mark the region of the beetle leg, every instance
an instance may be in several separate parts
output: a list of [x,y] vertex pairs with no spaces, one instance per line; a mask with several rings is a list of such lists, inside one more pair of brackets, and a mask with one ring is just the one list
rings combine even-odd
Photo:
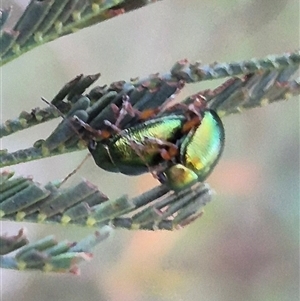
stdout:
[[139,111],[138,109],[134,108],[130,102],[129,97],[128,95],[124,95],[123,98],[122,106],[120,109],[117,105],[113,104],[112,103],[111,107],[115,115],[116,120],[114,124],[116,127],[120,127],[121,122],[122,122],[126,115],[131,115],[129,116],[134,117],[136,116],[141,120],[146,120],[150,118],[155,116],[159,110],[159,108],[145,109],[147,110]]
[[95,129],[85,122],[83,121],[75,115],[76,116],[73,116],[74,121],[78,123],[81,126],[89,133],[90,133],[93,138],[104,139],[108,138],[110,135],[111,134],[106,131],[104,131]]
[[142,111],[138,111],[137,109],[136,113],[138,116],[139,120],[147,120],[151,118],[156,116],[159,111],[160,113],[160,108],[148,108],[150,109],[146,109]]
[[193,117],[186,121],[181,130],[182,133],[187,133],[194,128],[200,125],[202,118],[197,115]]
[[117,126],[114,124],[113,124],[108,120],[104,120],[104,124],[109,127],[118,134],[122,134],[122,130]]
[[137,142],[134,140],[130,140],[130,144],[132,148],[135,152],[141,159],[141,160],[145,162],[145,164],[152,176],[156,179],[158,179],[157,174],[157,167],[153,167],[149,166],[146,162],[146,160],[142,152],[144,151],[146,146],[142,144]]
[[200,114],[200,112],[207,108],[207,101],[205,97],[201,94],[197,94],[193,96],[194,100],[191,104],[188,105],[188,110],[198,116],[202,116]]
[[137,116],[139,120],[144,121],[142,120],[147,120],[156,116],[158,112],[162,111],[161,110],[161,107],[155,108],[149,108],[141,111],[133,107],[129,100],[129,96],[126,95],[123,100],[122,108],[119,110],[117,119],[115,123],[116,126],[120,126],[121,121],[123,120],[126,115],[131,115],[129,116],[133,117]]
[[124,95],[123,97],[121,110],[115,104],[115,110],[112,106],[113,111],[114,110],[116,117],[115,126],[119,127],[119,126],[121,122],[128,113],[131,117],[134,117],[136,115],[136,111],[132,106],[129,100],[129,96],[128,95]]
[[[143,152],[147,152],[147,148],[149,149],[148,153],[149,152],[153,149],[153,145],[159,146],[157,148],[152,151],[157,152],[158,152],[165,161],[172,161],[174,158],[178,153],[178,148],[174,143],[155,138],[150,137],[146,137],[145,140],[146,144],[142,144],[137,142],[134,140],[130,140],[130,144],[133,149],[142,160],[145,161],[145,159],[143,155]],[[162,170],[158,170],[156,166],[152,168],[149,166],[147,166],[152,175],[153,175],[153,171],[156,171],[155,178],[158,179],[157,173],[160,173],[164,168]]]
[[[197,116],[199,117],[201,121],[202,115],[201,117],[201,112],[207,108],[207,101],[205,97],[201,94],[200,93],[194,95],[189,98],[191,102],[192,103],[178,103],[169,108],[173,111],[175,110],[179,110],[184,113],[188,120],[194,118],[192,117]],[[167,108],[166,113],[168,110]]]
[[[174,158],[178,153],[178,149],[176,145],[172,143],[158,139],[147,139],[147,142],[151,142],[148,144],[151,148],[154,144],[158,146],[167,146],[168,148],[162,147],[164,148],[158,148],[157,150],[160,154],[164,161],[172,161]],[[162,175],[166,168],[166,164],[157,165],[152,167],[145,163],[147,167],[149,172],[151,173],[153,177],[161,182],[162,182]],[[144,152],[148,145],[144,145],[136,142],[134,140],[130,142],[133,149],[136,153],[144,162],[146,161],[143,155],[143,150]]]
[[[166,161],[171,161],[178,153],[178,147],[174,143],[151,137],[146,137],[145,140],[146,143],[149,143],[150,146],[154,144],[159,146],[163,146],[164,147],[160,149],[160,154],[162,158]],[[146,144],[145,147],[147,146]]]

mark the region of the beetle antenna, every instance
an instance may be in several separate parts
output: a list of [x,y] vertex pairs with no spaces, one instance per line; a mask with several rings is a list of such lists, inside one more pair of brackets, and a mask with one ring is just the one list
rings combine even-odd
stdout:
[[[66,116],[53,104],[46,99],[47,98],[41,97],[41,100],[51,107],[57,112],[58,112],[59,116],[62,117],[63,120],[67,120]],[[69,123],[74,131],[79,137],[80,138],[82,138],[82,136],[79,132],[78,130],[70,120],[69,119]],[[82,123],[86,124],[76,116],[74,116],[73,119],[77,122],[83,127],[85,128],[82,124]]]
[[[40,99],[56,111],[63,120],[68,120],[70,125],[72,126],[72,128],[77,135],[78,135],[79,139],[82,139],[82,135],[80,134],[78,130],[74,125],[56,106],[43,97]],[[89,152],[86,156],[77,167],[64,178],[60,184],[59,187],[64,184],[67,180],[75,174],[77,173],[77,172],[83,165],[91,155]],[[89,126],[89,125],[85,123],[76,116],[74,116],[73,119],[84,128],[88,131],[90,131],[90,129],[85,128]]]
[[[57,112],[58,112],[59,116],[62,117],[63,120],[68,120],[70,125],[74,131],[78,136],[79,138],[84,140],[82,137],[82,135],[70,120],[53,104],[43,97],[41,97],[41,100],[51,107]],[[94,131],[90,130],[91,127],[75,115],[71,118],[74,120],[80,125],[88,131],[93,133],[94,134],[95,134]]]
[[69,178],[70,178],[75,174],[78,172],[78,171],[83,165],[91,155],[92,154],[88,153],[78,166],[71,172],[65,177],[59,185],[60,188]]
[[63,118],[65,120],[66,118],[62,112],[53,104],[46,99],[47,98],[41,97],[41,100],[51,107],[52,108],[57,112],[58,112],[59,116]]

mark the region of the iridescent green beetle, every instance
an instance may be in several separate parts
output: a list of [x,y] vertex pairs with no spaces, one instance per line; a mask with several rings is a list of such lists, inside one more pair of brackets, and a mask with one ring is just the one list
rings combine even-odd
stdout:
[[161,151],[165,149],[169,145],[175,145],[178,140],[182,137],[182,127],[186,119],[184,116],[178,115],[172,115],[149,120],[142,124],[125,129],[111,138],[106,142],[101,142],[90,146],[89,149],[97,165],[105,170],[113,172],[119,172],[128,175],[138,175],[149,171],[149,167],[154,169],[166,163],[162,161]]
[[[96,142],[91,143],[89,149],[97,165],[103,169],[113,172],[119,172],[128,175],[137,175],[151,171],[156,173],[158,178],[175,190],[179,190],[191,185],[197,181],[203,181],[211,173],[218,161],[222,153],[224,145],[224,127],[218,115],[213,110],[202,110],[200,114],[199,124],[193,127],[186,133],[184,129],[187,119],[185,115],[169,115],[156,118],[147,121],[143,123],[123,130],[106,141]],[[177,150],[169,160],[165,160],[163,155],[165,151],[173,153],[175,147]]]

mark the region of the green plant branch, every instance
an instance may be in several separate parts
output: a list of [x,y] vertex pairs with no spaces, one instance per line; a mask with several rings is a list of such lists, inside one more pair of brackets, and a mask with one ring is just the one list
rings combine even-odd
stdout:
[[[99,74],[90,76],[79,76],[65,85],[51,101],[57,107],[68,117],[75,115],[83,119],[93,115],[97,115],[88,123],[95,128],[101,128],[105,120],[113,121],[114,115],[111,109],[112,104],[118,105],[121,110],[123,95],[128,96],[131,104],[134,108],[141,111],[164,106],[166,102],[179,92],[188,78],[196,78],[191,74],[198,74],[191,63],[188,68],[179,63],[170,72],[161,76],[157,75],[133,82],[115,82],[108,86],[93,88],[85,97],[81,95],[99,76]],[[219,116],[226,116],[233,113],[239,113],[252,108],[259,107],[300,94],[300,86],[298,81],[291,79],[299,69],[300,57],[299,52],[273,58],[270,64],[270,59],[252,60],[235,64],[216,64],[216,75],[213,68],[206,67],[201,70],[207,70],[206,76],[201,75],[202,80],[208,77],[228,74],[231,69],[242,72],[244,65],[252,65],[248,62],[259,62],[255,68],[256,72],[247,74],[242,77],[235,77],[228,80],[222,85],[213,90],[201,91],[185,99],[181,102],[186,105],[192,104],[196,96],[205,97],[208,107],[218,112]],[[33,147],[10,153],[4,149],[0,154],[0,167],[3,167],[67,153],[84,149],[86,145],[80,140],[78,135],[70,125],[70,121],[65,119],[46,140],[37,141]],[[14,132],[59,116],[58,112],[54,107],[49,107],[44,110],[36,109],[30,113],[21,113],[23,117],[12,121],[8,120],[0,127],[2,137]],[[125,128],[134,121],[126,116],[120,125]],[[177,107],[167,109],[169,114],[174,113]]]
[[[34,48],[41,45],[54,40],[62,36],[75,32],[83,28],[102,22],[118,15],[123,14],[150,4],[157,1],[134,0],[114,0],[92,1],[79,1],[59,0],[52,0],[42,1],[32,0],[29,4],[13,29],[9,30],[7,29],[0,31],[0,66],[5,64]],[[0,21],[0,25],[5,23],[10,13],[10,8],[1,10],[3,15]]]
[[[52,235],[30,244],[22,228],[16,236],[0,236],[0,267],[8,269],[23,270],[40,270],[46,272],[59,272],[79,274],[78,263],[91,259],[91,250],[108,237],[113,228],[125,228],[131,230],[172,230],[184,227],[202,215],[204,206],[211,201],[212,192],[207,184],[199,183],[178,193],[171,192],[168,187],[163,185],[153,188],[130,200],[126,195],[114,200],[110,200],[88,181],[82,181],[73,187],[65,188],[59,186],[64,182],[50,183],[43,186],[29,178],[21,177],[13,177],[13,172],[1,172],[0,177],[0,189],[1,193],[0,212],[1,220],[22,221],[37,223],[56,224],[67,226],[80,226],[100,229],[79,242],[71,243],[67,241],[57,242]],[[18,251],[14,256],[10,253],[14,251]]]
[[[87,76],[79,75],[63,86],[62,88],[53,99],[52,102],[54,106],[48,106],[45,108],[35,108],[31,110],[31,112],[22,111],[18,117],[14,119],[10,119],[6,121],[0,125],[0,138],[10,135],[17,132],[43,123],[54,119],[61,116],[61,114],[66,115],[71,109],[72,103],[72,99],[74,96],[77,97],[82,93],[100,77],[100,73],[96,74]],[[62,102],[66,98],[67,102]]]
[[[259,107],[300,94],[300,82],[292,78],[299,69],[300,51],[262,58],[230,63],[218,63],[203,65],[182,60],[174,65],[170,72],[160,75],[151,75],[141,80],[115,82],[108,86],[99,86],[85,93],[90,86],[100,75],[80,76],[65,85],[52,100],[52,106],[21,113],[18,118],[5,122],[0,128],[2,137],[61,116],[58,110],[66,117],[47,139],[35,142],[33,147],[12,153],[2,149],[0,156],[0,167],[16,164],[78,150],[84,148],[75,125],[70,126],[70,117],[76,115],[96,129],[102,128],[105,120],[114,121],[115,116],[112,107],[121,110],[123,101],[128,98],[131,105],[139,111],[159,108],[157,115],[177,113],[182,114],[182,106],[167,107],[168,101],[172,98],[187,84],[196,83],[206,80],[230,78],[216,89],[201,91],[188,97],[182,102],[186,107],[193,104],[196,98],[205,99],[207,108],[214,109],[221,117],[256,107]],[[59,242],[50,236],[33,243],[29,243],[22,229],[16,236],[0,236],[0,267],[11,269],[33,269],[47,271],[78,273],[77,262],[91,258],[90,250],[108,236],[112,227],[133,230],[143,229],[150,230],[172,230],[185,226],[201,216],[203,206],[211,200],[212,192],[207,184],[198,183],[182,191],[174,193],[165,185],[158,186],[134,198],[124,196],[111,200],[89,182],[83,181],[71,188],[61,188],[62,182],[41,185],[30,178],[22,177],[13,177],[13,173],[4,172],[0,173],[0,220],[58,224],[66,226],[75,226],[100,228],[99,231],[77,243]],[[43,1],[32,0],[13,29],[2,29],[10,14],[10,8],[0,11],[0,48],[1,66],[35,47],[65,35],[151,3],[156,1],[122,0],[96,2],[88,1],[49,0]],[[125,116],[120,125],[121,130],[139,122],[136,116]],[[16,255],[11,255],[11,251],[17,251]]]
[[[93,89],[87,96],[91,99],[91,103],[97,101],[99,97],[103,97],[113,91],[119,93],[127,89],[131,94],[142,89],[146,85],[158,94],[164,84],[172,86],[178,84],[176,93],[183,88],[184,83],[197,83],[203,81],[228,77],[239,76],[254,73],[258,76],[268,76],[268,71],[276,70],[274,71],[290,72],[290,75],[284,75],[284,79],[278,78],[277,83],[286,84],[286,94],[297,95],[298,89],[296,82],[288,84],[287,82],[290,76],[294,74],[300,63],[300,51],[297,52],[274,56],[269,56],[262,59],[253,59],[239,62],[225,63],[218,63],[206,65],[201,65],[197,63],[192,64],[185,60],[175,63],[170,72],[159,75],[159,79],[151,75],[141,80],[136,79],[128,82],[121,81]],[[17,118],[7,121],[0,125],[0,138],[47,121],[59,117],[58,111],[52,107],[36,108],[29,112],[22,112]],[[99,78],[100,74],[86,76],[80,75],[68,82],[57,94],[52,100],[52,104],[58,108],[65,115],[70,111],[72,103],[80,97],[82,93]],[[267,95],[270,102],[278,100],[278,95]],[[167,99],[172,96],[172,89],[163,96]],[[222,113],[226,115],[232,111],[229,107]],[[243,80],[235,80],[240,82],[240,87]],[[281,99],[287,98],[282,94]],[[276,77],[273,75],[272,80]],[[97,96],[94,95],[96,90]],[[67,103],[63,101],[66,99]]]
[[1,176],[0,189],[1,193],[0,206],[0,218],[4,220],[33,222],[34,223],[48,223],[100,228],[107,225],[117,228],[156,230],[157,229],[172,230],[187,224],[201,213],[203,206],[211,200],[211,190],[207,184],[198,183],[191,188],[186,189],[177,193],[171,192],[167,186],[161,185],[149,190],[142,194],[131,199],[125,195],[111,201],[91,183],[83,180],[76,185],[68,188],[61,188],[62,181],[55,183],[49,183],[43,186],[29,178],[23,177],[13,177],[13,173],[3,172]]
[[203,66],[199,63],[192,64],[185,60],[178,62],[171,70],[171,74],[176,77],[185,80],[186,83],[195,83],[205,80],[213,79],[217,79],[227,77],[231,77],[253,73],[268,70],[277,70],[294,66],[299,66],[300,62],[300,52],[299,50],[281,55],[270,55],[264,58],[260,59],[252,59],[238,62],[224,63],[217,63],[211,64],[207,66]]
[[[53,236],[48,236],[35,242],[30,243],[26,237],[24,229],[19,230],[18,234],[14,236],[0,236],[1,245],[0,268],[19,270],[40,270],[46,272],[57,272],[70,273],[78,275],[79,274],[78,263],[89,260],[92,258],[91,250],[109,236],[109,235],[112,230],[110,227],[104,227],[80,241],[71,243],[67,241],[57,242]],[[17,251],[16,255],[9,255],[13,251]],[[9,246],[5,250],[3,246]]]

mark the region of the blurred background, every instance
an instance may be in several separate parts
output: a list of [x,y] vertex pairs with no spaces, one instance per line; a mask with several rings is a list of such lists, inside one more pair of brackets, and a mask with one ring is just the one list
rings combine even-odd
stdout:
[[[28,300],[36,301],[40,300],[159,301],[175,300],[236,301],[286,301],[299,301],[299,97],[290,100],[225,118],[226,140],[224,155],[213,173],[207,181],[216,192],[213,201],[206,206],[204,215],[186,228],[176,232],[131,232],[127,230],[118,230],[95,249],[93,262],[81,265],[81,276],[1,270],[1,301]],[[102,76],[96,84],[101,85],[138,76],[142,77],[151,73],[168,71],[177,60],[187,58],[191,61],[200,60],[205,63],[241,60],[299,49],[299,0],[255,0],[251,1],[239,0],[224,1],[220,0],[165,0],[137,11],[121,16],[39,47],[1,68],[1,104],[2,122],[18,115],[21,111],[44,106],[39,97],[43,96],[50,100],[65,83],[80,73],[89,74],[101,72]],[[150,175],[131,177],[107,173],[98,168],[91,158],[73,178],[85,177],[111,198],[115,198],[125,193],[135,196],[158,184]],[[35,180],[43,183],[64,177],[77,166],[86,155],[86,150],[73,154],[69,154],[12,167],[18,174],[34,176]],[[27,227],[31,242],[52,233],[59,239],[78,240],[90,234],[90,230],[76,227],[44,226],[23,223],[1,222],[1,232],[14,235],[20,227]],[[48,136],[60,120],[57,120],[2,140],[1,147],[13,151],[31,146],[34,141]],[[214,88],[223,81],[214,81],[187,86],[178,99],[207,88]],[[13,17],[19,16],[29,1],[3,1],[0,6],[14,5]]]

